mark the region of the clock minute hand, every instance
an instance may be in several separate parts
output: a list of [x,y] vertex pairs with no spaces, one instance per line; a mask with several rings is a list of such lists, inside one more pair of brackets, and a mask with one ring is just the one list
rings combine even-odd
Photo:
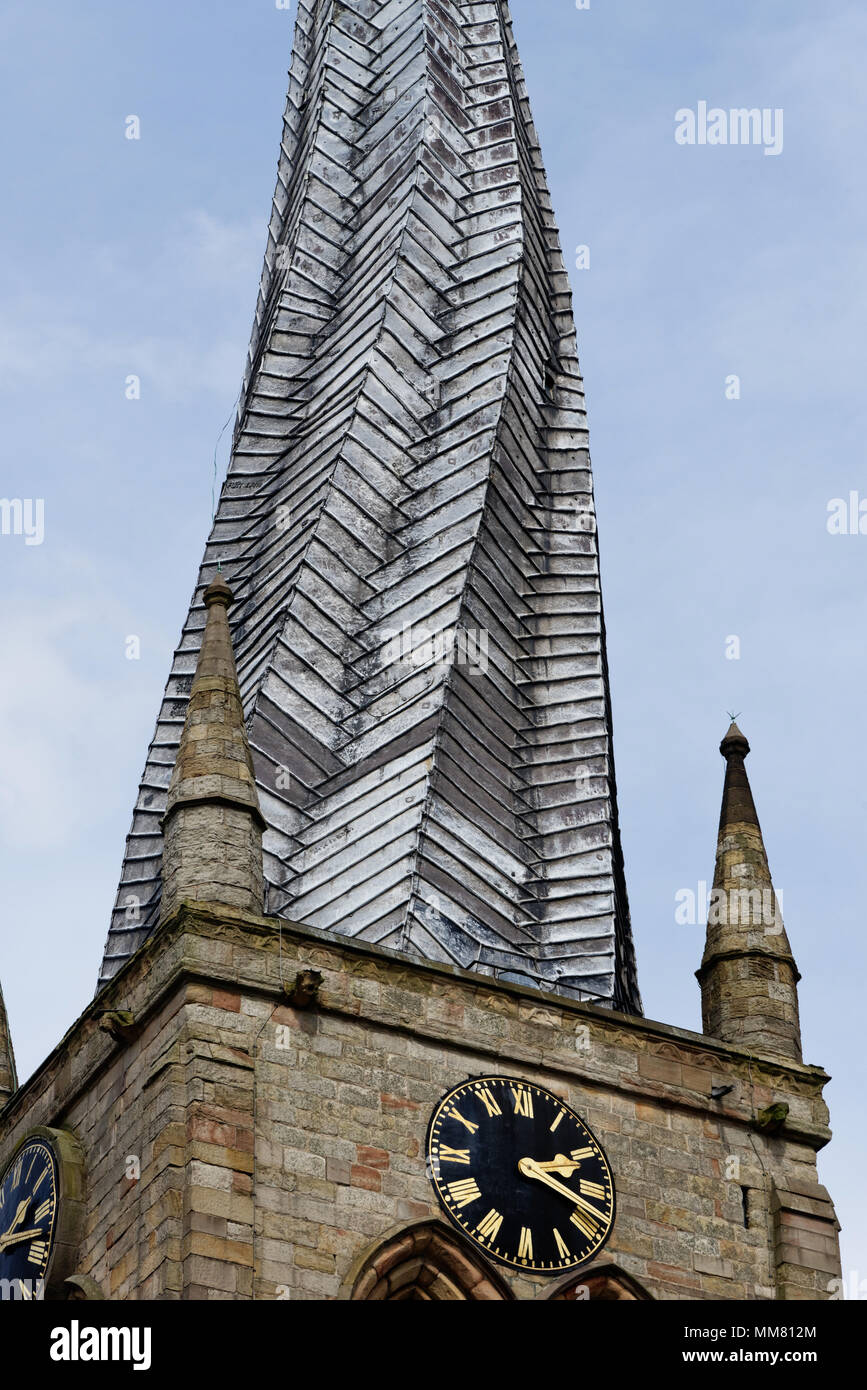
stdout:
[[528,1157],[519,1160],[518,1167],[522,1175],[541,1181],[577,1206],[582,1208],[599,1220],[602,1213],[565,1185],[549,1175],[536,1161]]
[[40,1228],[14,1232],[11,1231],[0,1237],[0,1251],[11,1245],[44,1236],[46,1233],[44,1229]]

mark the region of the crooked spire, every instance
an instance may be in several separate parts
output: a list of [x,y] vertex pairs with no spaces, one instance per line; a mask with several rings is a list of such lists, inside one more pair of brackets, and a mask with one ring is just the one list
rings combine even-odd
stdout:
[[263,909],[262,833],[266,826],[260,811],[252,760],[245,728],[227,614],[233,592],[219,576],[205,590],[206,624],[175,764],[168,790],[164,829],[162,919],[170,915],[184,900],[216,902],[261,914]]
[[[275,197],[232,458],[195,597],[171,674],[137,802],[101,977],[109,979],[152,930],[159,915],[163,850],[161,823],[203,626],[200,595],[221,561],[230,566],[238,600],[233,616],[235,650],[261,808],[268,826],[264,842],[269,911],[320,928],[500,977],[640,1012],[617,814],[608,676],[586,414],[569,289],[539,149],[505,0],[305,1],[299,8]],[[143,905],[131,922],[129,898]]]
[[744,763],[751,746],[733,721],[719,748],[726,766],[713,889],[710,899],[706,946],[698,976],[702,995],[703,1032],[755,1052],[775,1052],[801,1060],[801,1047],[797,989],[799,976],[783,923],[782,910],[773,886],[764,843]]
[[17,1089],[18,1085],[14,1054],[9,1025],[1,988],[0,989],[0,1108]]

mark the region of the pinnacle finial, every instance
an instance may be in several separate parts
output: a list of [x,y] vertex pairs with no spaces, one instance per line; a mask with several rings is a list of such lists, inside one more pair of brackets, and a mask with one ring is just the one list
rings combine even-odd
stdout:
[[203,600],[207,609],[215,602],[221,603],[228,609],[234,600],[233,592],[219,572],[204,591]]
[[730,716],[732,722],[720,745],[720,752],[724,758],[728,758],[733,755],[747,756],[750,751],[749,742],[740,730],[735,720],[735,716]]

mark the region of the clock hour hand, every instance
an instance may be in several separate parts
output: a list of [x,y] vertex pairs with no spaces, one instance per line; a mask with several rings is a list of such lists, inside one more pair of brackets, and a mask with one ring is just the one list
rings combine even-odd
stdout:
[[569,1159],[565,1155],[559,1154],[551,1162],[538,1162],[538,1166],[541,1170],[549,1172],[561,1172],[565,1178],[569,1177],[578,1169],[579,1164]]
[[0,1237],[0,1251],[12,1245],[45,1236],[46,1232],[41,1228],[13,1232],[11,1231]]
[[537,1162],[528,1156],[519,1160],[518,1167],[522,1175],[542,1182],[577,1206],[582,1208],[598,1219],[602,1216],[599,1209],[593,1206],[565,1185],[554,1178]]

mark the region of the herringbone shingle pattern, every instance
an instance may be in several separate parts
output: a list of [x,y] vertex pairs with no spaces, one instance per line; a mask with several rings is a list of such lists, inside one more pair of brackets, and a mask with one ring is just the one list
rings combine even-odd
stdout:
[[300,0],[276,191],[231,464],[140,788],[101,978],[110,978],[156,925],[160,895],[161,822],[204,621],[202,594],[220,564],[234,591],[233,639],[262,812],[268,912],[422,956],[640,1012],[617,821],[603,616],[584,400],[569,288],[505,0]]

